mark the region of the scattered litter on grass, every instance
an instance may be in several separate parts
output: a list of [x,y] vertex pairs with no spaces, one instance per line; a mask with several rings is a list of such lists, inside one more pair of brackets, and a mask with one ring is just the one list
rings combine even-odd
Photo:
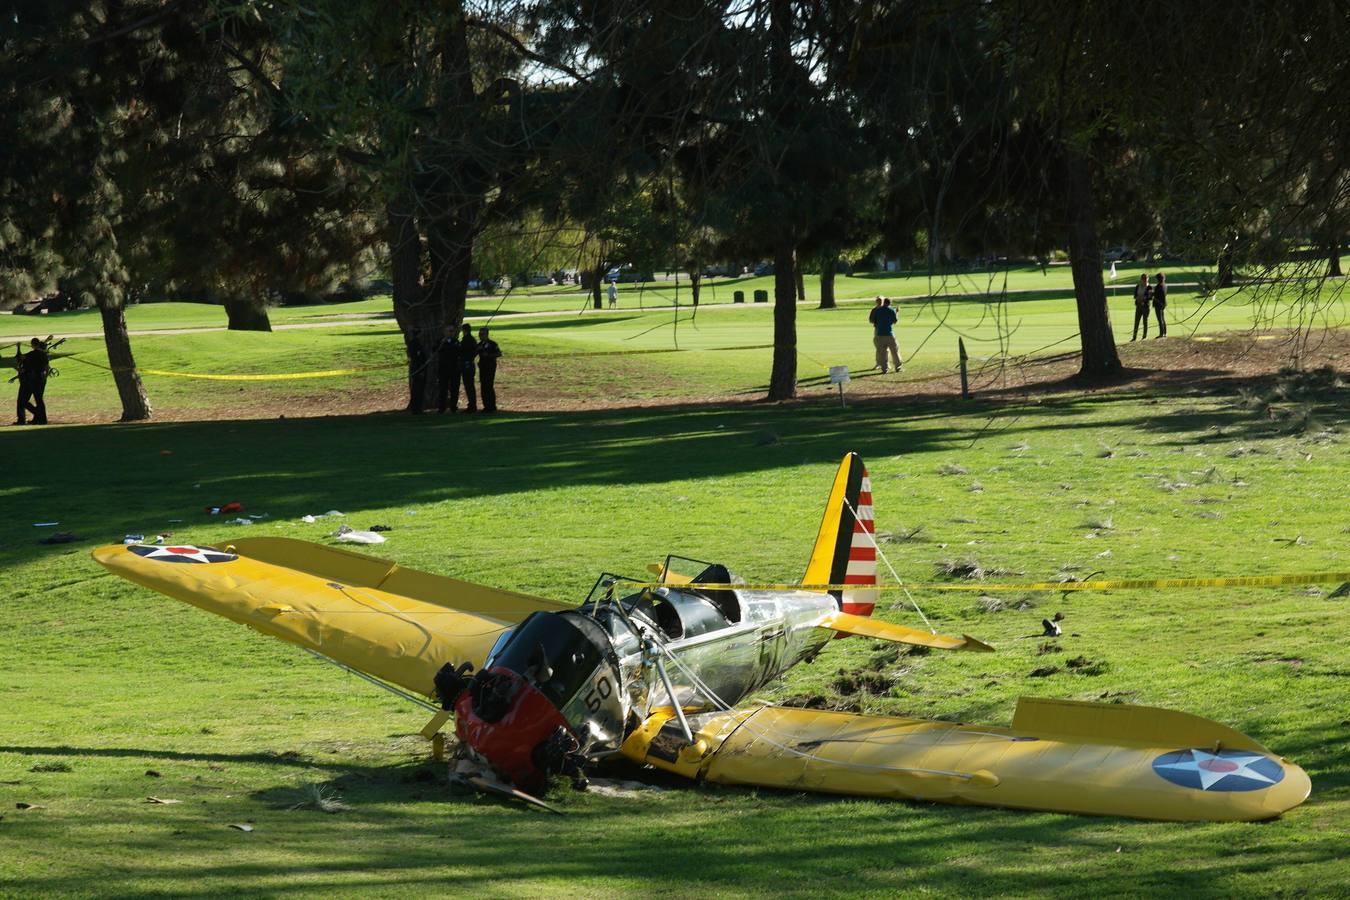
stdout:
[[163,798],[152,796],[147,796],[146,801],[147,803],[159,805],[171,805],[183,803],[182,801],[177,799]]
[[1024,441],[1023,441],[1009,447],[1009,450],[1019,455],[1030,449],[1030,445]]
[[382,525],[372,525],[368,530],[373,533],[382,532],[389,532],[393,530],[392,526]]
[[343,525],[331,535],[340,541],[370,545],[386,543],[386,539],[383,535],[370,531],[357,531],[346,525]]
[[985,491],[981,483],[974,482],[969,486],[968,490],[973,493],[981,493]]
[[162,777],[160,772],[152,769],[144,771],[146,777],[158,778]]
[[52,521],[48,522],[39,522],[33,523],[33,527],[52,527],[57,526],[61,523],[58,521]]
[[311,524],[317,521],[315,516],[306,514],[308,515],[303,516],[301,520],[302,522]]
[[210,515],[217,515],[235,513],[242,513],[244,509],[241,503],[237,501],[232,501],[221,505],[204,507],[205,512]]
[[19,810],[34,810],[45,809],[46,807],[37,804],[33,804],[21,801],[15,804],[15,808]]
[[304,788],[305,798],[287,808],[291,811],[305,809],[310,809],[327,813],[334,814],[346,811],[351,808],[338,794],[323,785],[311,784]]
[[959,464],[947,462],[938,466],[936,471],[939,476],[955,476],[968,474],[968,470]]
[[405,510],[405,515],[414,516],[418,514],[418,510]]
[[655,785],[650,785],[635,781],[603,779],[590,779],[586,791],[602,796],[626,799],[639,797],[646,794],[657,793],[664,793],[665,789]]
[[1098,452],[1095,454],[1096,458],[1103,459],[1107,459],[1114,458],[1115,454],[1115,450],[1107,445],[1102,445]]
[[121,542],[125,545],[139,544],[144,542],[145,538],[143,534],[126,534]]
[[923,542],[930,539],[920,535],[926,526],[921,525],[906,533],[879,532],[876,536],[880,542],[892,543]]
[[229,828],[244,832],[252,832],[254,829],[253,825],[238,823],[228,825]]
[[984,566],[976,559],[972,557],[957,560],[944,559],[933,563],[939,575],[949,577],[973,580],[990,576],[1021,575],[1023,573],[996,566]]
[[1305,539],[1301,534],[1293,538],[1272,538],[1272,542],[1279,543],[1284,543],[1287,547],[1308,545],[1310,542]]
[[224,524],[237,525],[251,525],[255,523],[251,518],[240,517],[228,520]]
[[1096,554],[1096,558],[1103,559],[1108,559],[1112,558],[1112,551],[1108,549]]

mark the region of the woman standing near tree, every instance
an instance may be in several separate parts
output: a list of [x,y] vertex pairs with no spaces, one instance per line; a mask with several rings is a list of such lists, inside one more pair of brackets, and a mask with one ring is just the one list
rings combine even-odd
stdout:
[[1157,338],[1165,337],[1167,332],[1164,316],[1164,311],[1166,307],[1166,286],[1164,273],[1160,272],[1155,275],[1155,283],[1152,289],[1151,301],[1157,320],[1159,332]]

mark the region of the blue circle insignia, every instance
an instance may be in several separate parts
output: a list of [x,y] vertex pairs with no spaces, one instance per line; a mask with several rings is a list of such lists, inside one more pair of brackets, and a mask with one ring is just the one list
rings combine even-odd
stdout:
[[1186,749],[1163,754],[1154,760],[1152,765],[1155,773],[1168,782],[1184,787],[1206,791],[1252,791],[1272,787],[1284,778],[1284,769],[1278,761],[1263,754],[1252,751],[1226,749],[1215,751],[1199,749]]

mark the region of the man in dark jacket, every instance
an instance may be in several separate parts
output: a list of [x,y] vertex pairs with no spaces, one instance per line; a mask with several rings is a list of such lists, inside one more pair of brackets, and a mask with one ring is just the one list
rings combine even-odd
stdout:
[[1155,276],[1155,282],[1152,290],[1151,301],[1157,320],[1159,332],[1157,338],[1166,337],[1167,331],[1164,313],[1166,306],[1166,283],[1164,273],[1160,272]]
[[437,408],[439,413],[445,413],[448,409],[453,415],[457,410],[461,378],[460,353],[460,345],[454,325],[447,325],[444,331],[444,336],[437,349],[438,383],[438,397]]
[[474,366],[478,351],[478,347],[473,335],[472,328],[468,323],[464,323],[459,340],[459,351],[460,373],[466,398],[466,412],[473,413],[477,411],[477,401],[474,383]]
[[18,371],[19,387],[17,401],[17,415],[15,424],[22,425],[26,424],[26,416],[30,411],[33,415],[33,424],[40,425],[48,424],[44,398],[45,387],[50,367],[50,360],[43,342],[36,337],[31,339],[31,351],[24,355],[16,345],[16,367]]
[[478,338],[479,375],[484,413],[496,412],[495,377],[498,360],[502,354],[499,345],[489,337],[489,329],[485,327],[479,329]]

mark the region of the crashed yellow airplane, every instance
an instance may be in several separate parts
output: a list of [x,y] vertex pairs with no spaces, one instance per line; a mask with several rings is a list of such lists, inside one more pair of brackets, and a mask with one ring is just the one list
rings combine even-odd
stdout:
[[948,650],[990,651],[975,638],[947,636],[870,619],[877,597],[877,560],[870,481],[861,459],[850,453],[839,466],[803,585],[833,585],[835,590],[750,590],[723,566],[669,556],[652,585],[606,573],[579,607],[402,568],[388,561],[291,539],[250,537],[221,547],[116,545],[96,549],[94,559],[122,577],[321,655],[371,678],[436,700],[440,711],[423,732],[431,738],[453,713],[462,763],[477,766],[490,783],[538,793],[555,774],[584,782],[583,768],[619,756],[698,780],[799,790],[1167,820],[1258,820],[1274,817],[1306,800],[1311,786],[1306,772],[1235,730],[1196,716],[1150,707],[1022,698],[1010,728],[738,704],[799,662],[812,660],[836,637],[852,635]]

